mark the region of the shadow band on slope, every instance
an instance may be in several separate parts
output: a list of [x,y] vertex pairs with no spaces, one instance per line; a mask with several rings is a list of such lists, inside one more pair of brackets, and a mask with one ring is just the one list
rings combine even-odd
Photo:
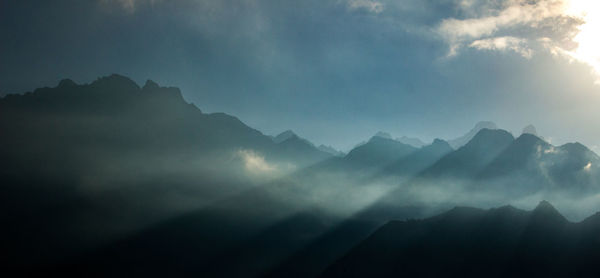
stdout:
[[543,201],[532,211],[525,211],[509,206],[486,210],[464,207],[457,207],[443,214],[422,220],[392,221],[382,227],[333,264],[323,273],[322,277],[394,277],[398,276],[419,277],[598,277],[600,271],[597,267],[597,262],[600,257],[600,212],[577,223],[569,222],[547,202]]

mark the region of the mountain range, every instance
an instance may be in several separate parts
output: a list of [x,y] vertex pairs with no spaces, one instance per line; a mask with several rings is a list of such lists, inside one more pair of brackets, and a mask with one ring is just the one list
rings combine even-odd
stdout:
[[[400,274],[404,270],[412,276],[511,276],[520,268],[535,276],[534,268],[573,276],[573,269],[582,269],[582,274],[593,273],[589,263],[599,255],[585,246],[596,246],[598,239],[593,236],[600,226],[595,216],[578,223],[569,222],[544,201],[532,213],[511,207],[486,210],[464,206],[487,207],[508,203],[526,206],[543,199],[561,203],[568,218],[581,218],[599,210],[594,198],[600,191],[600,157],[579,142],[555,146],[538,136],[534,126],[527,126],[517,138],[490,122],[481,122],[463,136],[447,141],[437,138],[429,145],[416,138],[396,138],[382,131],[344,154],[327,145],[318,146],[289,130],[271,137],[224,113],[205,113],[185,100],[178,88],[162,87],[150,80],[141,87],[125,76],[113,75],[82,85],[66,79],[53,88],[42,88],[20,95],[8,95],[0,99],[0,213],[9,229],[0,230],[3,266],[8,270],[28,269],[27,274],[61,273],[76,276],[180,276],[228,277],[326,277]],[[427,267],[425,257],[435,254],[433,267]],[[550,255],[559,257],[556,266],[548,266]],[[573,252],[561,256],[556,250]]]

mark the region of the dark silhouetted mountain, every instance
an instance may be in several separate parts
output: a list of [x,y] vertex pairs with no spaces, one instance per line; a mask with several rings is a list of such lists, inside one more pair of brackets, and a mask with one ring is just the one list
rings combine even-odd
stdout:
[[378,228],[391,219],[402,219],[418,217],[422,217],[426,210],[422,207],[406,206],[395,210],[392,214],[376,212],[372,210],[361,212],[336,226],[287,259],[265,277],[317,277],[331,264],[340,258],[344,255]]
[[489,129],[481,129],[467,144],[453,152],[449,153],[429,168],[423,173],[423,177],[460,177],[462,178],[471,176],[477,173],[482,169],[504,150],[514,141],[514,137],[506,131],[497,129],[493,130]]
[[[308,211],[293,214],[265,227],[242,221],[252,221],[251,218],[242,219],[231,218],[232,214],[205,210],[201,210],[166,221],[112,244],[79,257],[67,264],[51,269],[51,273],[60,273],[75,277],[129,277],[133,276],[154,277],[162,277],[175,274],[180,277],[257,277],[264,274],[282,260],[318,236],[329,227],[328,219],[321,214]],[[260,208],[252,213],[259,218],[258,212],[268,213]],[[263,222],[264,218],[256,221]]]
[[420,148],[426,145],[425,143],[418,138],[415,138],[404,136],[401,137],[396,139],[398,141],[405,144],[410,145],[417,148]]
[[523,128],[522,133],[523,134],[529,134],[533,135],[538,136],[537,131],[535,127],[536,126],[531,125],[527,125],[527,126]]
[[[0,195],[0,208],[5,224],[14,228],[2,230],[2,247],[11,257],[3,257],[4,263],[16,268],[22,268],[42,262],[48,263],[144,226],[189,209],[194,209],[262,182],[248,173],[257,161],[269,166],[259,165],[259,171],[289,164],[302,168],[331,156],[309,144],[294,139],[277,144],[260,132],[249,127],[235,117],[222,113],[204,114],[194,105],[186,102],[178,88],[162,87],[150,80],[142,88],[130,79],[119,75],[112,75],[81,86],[66,78],[53,88],[41,88],[22,95],[8,95],[0,99]],[[255,156],[250,164],[238,153],[244,149]]]
[[383,165],[399,159],[417,150],[416,148],[399,142],[395,140],[378,136],[373,136],[368,142],[351,150],[345,157],[346,160],[356,164],[359,164],[373,167],[374,166]]
[[462,207],[458,207],[438,216],[422,220],[392,221],[380,228],[325,271],[322,277],[396,277],[400,276],[413,277],[597,277],[600,272],[596,266],[596,261],[600,256],[600,244],[597,233],[600,229],[599,217],[593,216],[579,223],[568,222],[562,215],[547,202],[542,202],[532,211],[528,212],[508,206],[489,210]]
[[469,142],[480,130],[485,129],[493,129],[491,130],[497,129],[497,125],[495,123],[488,121],[481,121],[476,124],[474,128],[464,135],[458,138],[450,140],[448,140],[448,144],[455,149],[457,149],[463,146]]
[[[1,138],[4,151],[17,151],[11,156],[17,159],[25,159],[22,149],[38,150],[46,153],[45,160],[54,158],[48,152],[53,149],[59,154],[57,158],[63,163],[64,158],[79,152],[85,148],[97,149],[102,148],[127,148],[128,153],[136,150],[158,152],[191,151],[195,153],[200,152],[234,151],[238,149],[250,149],[262,154],[268,159],[272,157],[302,166],[316,162],[328,155],[315,155],[313,160],[308,158],[306,145],[296,151],[292,148],[278,146],[260,132],[249,127],[236,118],[222,113],[204,114],[192,104],[185,102],[179,89],[162,87],[150,80],[141,88],[130,79],[119,75],[112,75],[96,80],[90,84],[78,85],[70,80],[62,80],[56,88],[44,88],[22,95],[8,95],[0,100],[0,126],[6,131]],[[325,154],[312,146],[312,153]],[[285,155],[277,152],[281,149],[285,150]],[[294,161],[298,156],[303,162]]]

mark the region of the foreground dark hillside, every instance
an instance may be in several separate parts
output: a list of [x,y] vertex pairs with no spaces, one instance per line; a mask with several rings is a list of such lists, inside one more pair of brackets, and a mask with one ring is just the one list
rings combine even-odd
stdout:
[[392,221],[380,228],[327,269],[321,277],[397,277],[401,276],[414,277],[598,277],[600,270],[596,267],[600,256],[600,214],[596,214],[578,223],[569,222],[547,202],[543,201],[532,211],[525,211],[509,206],[486,210],[464,207],[458,207],[440,215],[422,220]]

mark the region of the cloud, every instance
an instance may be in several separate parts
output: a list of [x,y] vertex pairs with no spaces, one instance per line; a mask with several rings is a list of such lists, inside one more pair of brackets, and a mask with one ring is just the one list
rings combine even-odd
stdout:
[[472,0],[462,0],[454,3],[461,16],[449,17],[445,18],[436,26],[435,31],[448,45],[448,57],[457,56],[462,48],[473,48],[479,50],[505,51],[509,50],[529,59],[534,53],[534,49],[546,52],[556,56],[566,58],[570,61],[577,61],[588,65],[597,77],[596,83],[600,84],[600,42],[597,38],[597,34],[600,29],[600,2],[583,0],[504,0],[494,1]]
[[476,1],[461,1],[459,7],[466,14],[472,16],[467,18],[446,18],[437,26],[436,31],[449,45],[449,56],[457,55],[461,48],[467,46],[482,50],[494,50],[503,51],[508,49],[516,52],[529,59],[532,53],[533,43],[539,42],[539,38],[547,38],[546,44],[551,43],[554,47],[567,48],[565,42],[571,41],[577,29],[583,22],[573,15],[567,12],[569,5],[568,0],[542,0],[536,1],[514,0],[507,0],[503,1],[496,1],[486,4],[475,5]]
[[271,173],[275,171],[276,167],[266,162],[264,157],[257,153],[251,150],[238,150],[238,155],[243,159],[246,170],[253,173]]
[[497,37],[486,39],[477,40],[472,42],[469,47],[481,50],[508,51],[507,50],[513,51],[528,59],[532,57],[533,53],[533,50],[527,47],[527,40],[525,39],[507,36],[503,37]]
[[372,13],[376,13],[376,14],[380,13],[384,10],[384,6],[381,2],[373,0],[349,0],[347,3],[349,8],[352,10],[364,10]]

